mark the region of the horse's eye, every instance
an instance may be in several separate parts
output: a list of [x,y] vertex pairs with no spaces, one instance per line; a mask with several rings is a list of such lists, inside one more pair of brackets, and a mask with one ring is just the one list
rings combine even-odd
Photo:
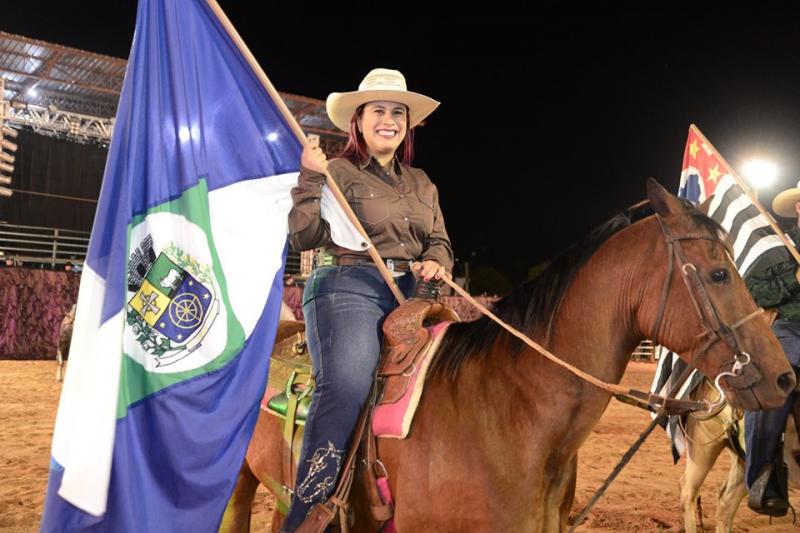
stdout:
[[711,276],[712,281],[716,283],[724,283],[729,279],[729,275],[727,269],[720,269],[712,271]]

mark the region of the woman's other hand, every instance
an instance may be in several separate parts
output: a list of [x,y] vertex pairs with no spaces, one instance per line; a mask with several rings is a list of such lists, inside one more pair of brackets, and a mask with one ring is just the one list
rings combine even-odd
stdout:
[[301,165],[311,171],[319,173],[324,173],[327,169],[328,162],[325,154],[319,146],[319,138],[313,136],[304,147],[301,157]]
[[429,260],[425,260],[423,261],[413,263],[411,267],[412,272],[418,277],[422,277],[426,282],[433,278],[440,281],[446,274],[445,268],[435,261]]

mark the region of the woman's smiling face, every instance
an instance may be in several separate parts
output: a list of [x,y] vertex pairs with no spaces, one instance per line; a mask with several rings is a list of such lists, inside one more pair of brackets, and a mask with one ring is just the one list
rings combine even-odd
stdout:
[[407,131],[408,115],[406,106],[400,103],[388,101],[375,101],[365,104],[362,114],[358,119],[358,126],[363,136],[370,153],[377,159],[384,159],[393,155],[405,137]]

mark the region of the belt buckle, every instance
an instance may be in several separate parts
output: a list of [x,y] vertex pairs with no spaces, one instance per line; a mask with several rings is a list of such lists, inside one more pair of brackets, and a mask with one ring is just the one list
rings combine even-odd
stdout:
[[329,253],[323,248],[318,248],[313,252],[312,259],[312,265],[314,269],[327,266],[336,266],[339,262],[337,257]]
[[395,261],[391,258],[386,260],[386,266],[389,272],[391,273],[392,277],[397,278],[401,277],[405,274],[404,272],[400,272],[395,270]]

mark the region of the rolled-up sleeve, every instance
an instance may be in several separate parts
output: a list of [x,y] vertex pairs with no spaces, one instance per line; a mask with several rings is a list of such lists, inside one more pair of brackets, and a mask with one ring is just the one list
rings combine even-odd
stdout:
[[325,176],[301,167],[297,186],[291,190],[293,205],[288,217],[289,231],[289,240],[293,248],[298,251],[309,250],[330,244],[330,229],[328,223],[321,216],[320,205]]

